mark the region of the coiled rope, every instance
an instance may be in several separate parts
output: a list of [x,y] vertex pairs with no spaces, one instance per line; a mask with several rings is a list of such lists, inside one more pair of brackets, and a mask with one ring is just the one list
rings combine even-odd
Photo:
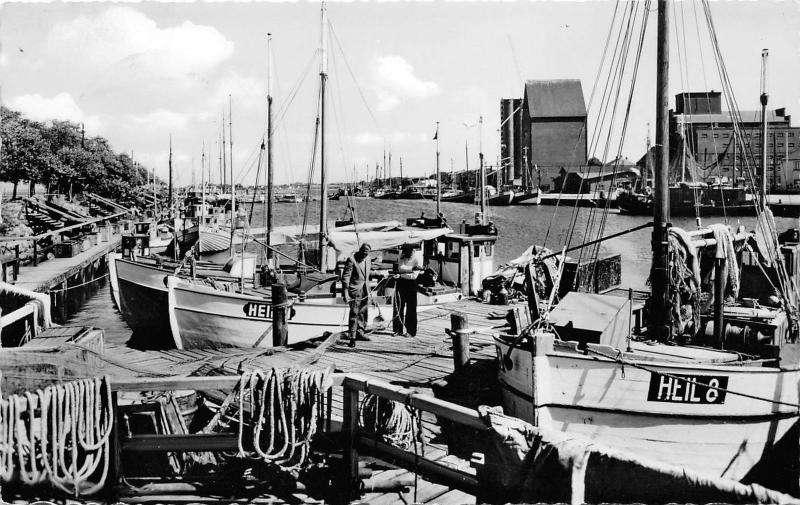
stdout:
[[104,487],[109,467],[109,439],[113,424],[113,413],[110,387],[107,377],[98,377],[51,385],[32,392],[0,398],[0,480],[8,483],[16,477],[25,484],[33,485],[48,481],[55,487],[74,496],[94,494]]
[[268,370],[255,369],[244,373],[234,389],[225,400],[215,415],[202,431],[206,433],[225,431],[234,420],[238,425],[238,452],[227,456],[243,459],[260,460],[277,466],[286,471],[299,470],[306,463],[311,441],[317,430],[319,420],[325,416],[325,394],[331,385],[330,369],[314,370],[292,368],[286,369],[273,368]]
[[416,446],[416,435],[422,430],[415,430],[416,420],[414,410],[410,407],[401,403],[379,397],[375,395],[366,395],[361,403],[359,415],[361,427],[375,435],[380,440],[395,447],[408,451],[412,446]]

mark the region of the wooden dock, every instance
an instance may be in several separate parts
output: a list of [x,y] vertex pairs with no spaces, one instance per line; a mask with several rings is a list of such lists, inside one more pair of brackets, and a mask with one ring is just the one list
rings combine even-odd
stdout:
[[[311,345],[275,352],[253,349],[224,349],[145,351],[133,349],[124,344],[106,343],[102,360],[104,373],[113,378],[187,376],[212,369],[226,375],[235,375],[246,369],[294,366],[332,367],[337,372],[351,372],[434,396],[441,396],[454,369],[452,343],[445,330],[450,327],[450,315],[457,311],[467,316],[470,328],[476,330],[470,337],[470,350],[473,363],[494,377],[494,348],[492,334],[502,331],[509,306],[497,306],[464,300],[419,313],[419,329],[417,337],[392,336],[390,330],[373,332],[370,342],[360,342],[354,349],[331,339],[320,345]],[[416,483],[400,492],[365,492],[359,502],[372,504],[407,503],[476,503],[474,495],[438,482],[427,481],[416,475],[413,466],[396,466],[381,460],[368,458],[367,463],[372,472],[371,483]],[[419,446],[425,457],[452,468],[474,474],[469,464],[470,453],[464,454],[463,447],[448,446],[447,426],[438,422],[436,416],[425,412],[422,417],[422,432],[426,443]],[[189,491],[177,494],[174,487],[166,487],[171,492],[159,492],[158,484],[151,484],[146,494],[140,489],[121,490],[119,498],[126,502],[147,503],[218,502],[233,503],[239,501],[234,496],[214,499]],[[295,491],[289,496],[265,495],[245,501],[252,503],[319,503],[321,498]],[[333,394],[332,418],[335,427],[342,418],[342,391],[340,387]],[[465,405],[473,400],[465,393],[463,398],[444,398]],[[492,396],[495,404],[499,403],[499,393]]]
[[70,258],[54,258],[36,265],[20,266],[17,280],[14,284],[32,291],[46,293],[53,289],[66,287],[65,283],[80,275],[85,269],[118,247],[121,241],[121,235],[112,235],[107,242],[101,242]]

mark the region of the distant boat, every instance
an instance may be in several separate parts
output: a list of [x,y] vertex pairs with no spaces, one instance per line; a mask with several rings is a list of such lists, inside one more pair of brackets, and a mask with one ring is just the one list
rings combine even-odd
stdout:
[[498,190],[496,194],[488,198],[488,204],[491,206],[506,206],[511,205],[514,199],[515,193],[512,189],[502,189]]
[[510,205],[539,205],[541,202],[541,196],[538,188],[530,189],[519,188],[514,190],[514,195]]
[[449,191],[442,194],[441,200],[442,202],[459,203],[465,203],[474,204],[476,201],[476,190],[471,190],[469,191]]
[[281,203],[301,203],[305,200],[301,195],[294,193],[287,193],[277,197],[276,202]]

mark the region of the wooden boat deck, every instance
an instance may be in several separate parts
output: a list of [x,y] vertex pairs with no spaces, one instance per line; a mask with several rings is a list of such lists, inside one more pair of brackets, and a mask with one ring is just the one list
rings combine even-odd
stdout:
[[[332,367],[338,372],[353,372],[431,394],[439,390],[453,372],[452,344],[444,329],[450,328],[450,314],[457,312],[467,315],[469,327],[478,330],[470,338],[470,349],[473,362],[493,363],[495,354],[491,333],[499,332],[506,323],[504,316],[509,307],[489,305],[463,299],[419,314],[418,334],[415,338],[394,336],[387,330],[373,333],[369,342],[358,342],[354,349],[330,339],[316,346],[308,345],[298,348],[273,352],[256,349],[225,348],[194,350],[141,351],[116,343],[106,343],[104,355],[105,373],[112,377],[190,375],[200,370],[214,369],[216,373],[235,374],[245,369],[296,366]],[[424,480],[420,477],[417,481],[415,500],[413,485],[406,493],[390,492],[366,493],[360,501],[369,504],[408,503],[475,503],[475,497],[459,490]],[[448,450],[447,435],[434,416],[426,413],[422,418],[426,457],[471,473],[469,462]],[[127,502],[146,503],[216,501],[188,494],[151,494],[139,496],[134,490],[121,498]],[[414,473],[376,460],[373,464],[372,482],[391,481],[414,481]],[[319,499],[300,493],[293,493],[290,497],[264,496],[255,501],[251,498],[245,501],[252,503],[318,503]],[[334,393],[332,412],[335,424],[341,417],[342,398],[339,390]],[[225,498],[224,503],[235,503],[237,499]]]

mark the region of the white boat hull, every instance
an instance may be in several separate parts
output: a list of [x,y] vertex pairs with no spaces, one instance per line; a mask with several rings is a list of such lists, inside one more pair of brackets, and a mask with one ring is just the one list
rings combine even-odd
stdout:
[[[529,344],[508,354],[508,343],[496,339],[504,407],[507,413],[546,428],[583,435],[614,448],[644,457],[682,466],[701,473],[746,482],[756,482],[778,490],[793,492],[797,489],[796,453],[798,444],[798,387],[800,376],[797,370],[787,371],[769,367],[648,361],[639,362],[645,369],[619,363],[607,358],[556,349],[537,338],[537,354],[533,362]],[[699,381],[728,390],[703,387]],[[675,378],[688,376],[698,384]],[[787,448],[795,457],[782,452]]]
[[[177,347],[186,349],[195,348],[228,346],[254,348],[268,348],[273,346],[271,307],[269,300],[263,297],[218,291],[213,288],[186,284],[171,276],[168,297],[170,323]],[[288,343],[293,344],[322,336],[326,332],[339,332],[347,327],[349,309],[346,305],[319,303],[298,303],[293,306],[294,314],[288,321]]]
[[[171,276],[169,280],[168,298],[170,326],[178,348],[195,348],[228,346],[252,348],[268,348],[273,346],[270,298],[260,296],[222,291],[210,287],[190,284]],[[327,332],[345,332],[348,327],[349,306],[340,298],[311,298],[293,305],[294,313],[288,321],[288,344],[293,344],[321,337]],[[387,323],[392,318],[392,307],[383,303],[385,297],[377,297],[368,310],[368,324],[377,320],[380,315]],[[417,307],[419,312],[431,309],[437,305],[425,305]]]

